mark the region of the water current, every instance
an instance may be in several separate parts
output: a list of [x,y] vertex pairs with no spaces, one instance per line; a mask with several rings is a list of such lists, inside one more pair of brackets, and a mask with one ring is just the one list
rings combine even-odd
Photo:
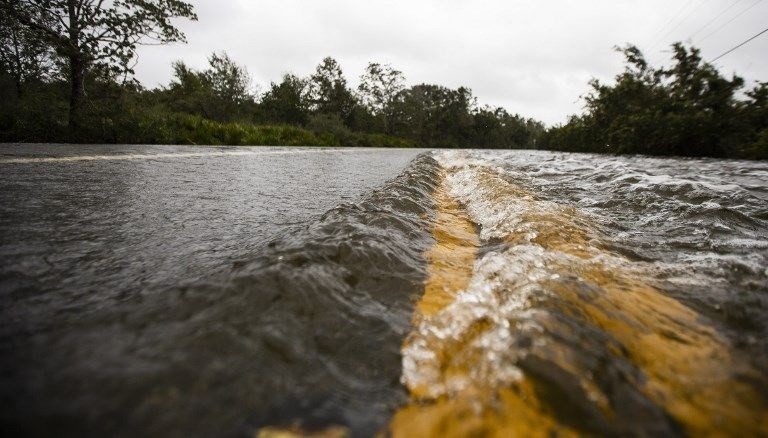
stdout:
[[[265,240],[214,277],[200,273],[182,285],[168,285],[158,293],[124,297],[118,307],[96,306],[71,324],[80,325],[57,337],[57,325],[28,325],[29,315],[20,312],[21,294],[6,272],[3,283],[3,332],[2,420],[8,429],[21,434],[81,434],[201,436],[278,436],[282,433],[320,433],[329,436],[510,436],[592,435],[629,436],[768,435],[768,163],[739,161],[605,156],[527,151],[434,151],[420,154],[394,177],[351,202],[345,202]],[[92,338],[102,346],[62,356],[56,350]],[[111,330],[120,335],[120,346],[103,345]],[[51,350],[45,366],[27,356]],[[55,310],[41,305],[35,312],[36,322]],[[38,367],[54,379],[19,370]]]

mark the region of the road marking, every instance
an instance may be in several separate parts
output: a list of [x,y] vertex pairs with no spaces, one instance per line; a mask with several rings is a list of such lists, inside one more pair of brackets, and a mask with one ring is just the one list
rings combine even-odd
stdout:
[[[768,430],[768,403],[761,392],[762,376],[731,344],[692,309],[656,288],[645,270],[607,249],[611,247],[591,218],[574,208],[544,200],[505,179],[493,168],[472,163],[448,168],[442,164],[441,180],[434,193],[435,217],[433,227],[434,246],[426,254],[428,275],[422,299],[415,304],[414,329],[402,344],[403,382],[410,394],[410,401],[394,413],[386,435],[391,437],[532,436],[570,436],[623,430],[623,423],[634,410],[622,411],[625,393],[649,406],[655,405],[688,435],[758,436]],[[501,224],[486,241],[475,235],[473,220],[482,221],[487,214],[489,224]],[[593,356],[577,354],[590,338],[605,346]],[[585,423],[571,423],[569,404],[583,409]],[[613,385],[596,373],[616,369],[622,380]],[[475,168],[453,184],[446,184],[446,174]],[[457,183],[470,194],[453,194]],[[581,327],[583,332],[573,333],[573,327]],[[477,250],[491,243],[487,251]]]
[[[339,149],[306,149],[304,150],[284,150],[262,151],[233,151],[168,153],[148,154],[130,154],[108,155],[90,155],[59,157],[36,157],[10,158],[0,159],[0,164],[19,164],[73,162],[92,161],[131,160],[171,158],[188,158],[211,157],[238,156],[286,155],[310,153],[360,151],[357,149],[351,149],[347,150]],[[374,151],[374,149],[366,149],[363,151]]]

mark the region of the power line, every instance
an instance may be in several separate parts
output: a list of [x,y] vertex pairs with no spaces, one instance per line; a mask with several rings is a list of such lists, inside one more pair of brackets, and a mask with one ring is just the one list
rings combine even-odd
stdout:
[[698,41],[699,45],[701,43],[713,35],[717,33],[731,23],[743,15],[754,7],[758,4],[764,0],[757,0],[757,1],[741,11],[736,15],[719,27],[705,36],[700,40]]
[[[678,22],[658,39],[656,43],[652,46],[649,52],[653,52],[659,45],[664,44],[664,39],[675,31],[686,22],[706,4],[711,0],[704,0],[692,9]],[[673,23],[680,17],[681,13],[687,10],[690,6],[694,5],[694,1],[691,0],[682,7],[669,23]],[[660,54],[656,59],[661,57]]]
[[[690,0],[681,8],[663,25],[659,29],[654,37],[650,40],[649,45],[653,45],[655,48],[658,38],[666,28],[677,20],[677,18],[696,0]],[[661,38],[663,39],[663,35]]]
[[693,39],[693,37],[697,35],[728,12],[734,7],[744,0],[736,0],[729,6],[723,10],[713,18],[706,23],[689,36],[688,39]]
[[710,63],[713,63],[736,50],[767,32],[768,32],[768,27],[757,34],[748,39],[720,55],[710,61]]
[[663,43],[665,38],[671,34],[676,30],[682,25],[703,6],[710,0],[705,0],[693,9],[680,21],[672,28],[668,31],[661,37],[663,39],[656,45]]

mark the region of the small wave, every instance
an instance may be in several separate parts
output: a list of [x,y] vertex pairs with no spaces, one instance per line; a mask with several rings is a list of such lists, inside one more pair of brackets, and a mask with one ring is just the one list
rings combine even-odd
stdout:
[[[403,345],[403,380],[415,401],[398,412],[391,425],[396,436],[488,433],[545,435],[550,433],[645,434],[697,434],[717,430],[727,433],[755,433],[768,427],[768,406],[759,389],[747,381],[765,381],[700,314],[658,289],[645,267],[609,250],[612,246],[587,212],[540,197],[511,181],[498,166],[460,152],[443,152],[436,156],[447,174],[441,189],[463,207],[467,218],[479,226],[477,257],[465,281],[449,283],[445,293],[455,297],[437,312],[417,317],[418,326]],[[445,283],[433,274],[427,282]],[[464,240],[464,247],[471,251],[471,240]],[[464,424],[455,418],[475,418]]]
[[251,423],[256,427],[277,426],[311,428],[315,425],[344,424],[354,435],[371,435],[381,428],[392,409],[402,402],[403,394],[397,382],[400,371],[398,346],[408,330],[412,308],[411,297],[417,295],[426,276],[424,254],[432,242],[428,229],[433,212],[432,199],[437,167],[431,156],[423,155],[418,158],[399,176],[355,204],[342,205],[328,212],[310,226],[272,242],[266,252],[237,273],[228,295],[239,297],[231,311],[250,316],[248,332],[241,334],[253,351],[247,356],[259,359],[253,364],[272,377],[254,389],[252,397],[264,406],[251,408],[260,414]]

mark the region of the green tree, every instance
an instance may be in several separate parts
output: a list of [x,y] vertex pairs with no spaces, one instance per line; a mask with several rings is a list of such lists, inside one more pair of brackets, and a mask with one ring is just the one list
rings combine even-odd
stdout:
[[378,63],[369,63],[364,73],[361,77],[358,92],[361,102],[374,117],[379,117],[382,121],[384,132],[388,134],[392,132],[392,121],[396,108],[397,101],[402,98],[402,93],[405,88],[405,78],[401,71],[396,70],[387,64],[383,65]]
[[24,84],[32,80],[40,81],[50,78],[55,68],[52,51],[49,45],[39,35],[23,25],[10,14],[1,14],[0,19],[0,72],[9,76],[13,81],[18,98],[22,95]]
[[69,120],[70,128],[75,131],[80,127],[86,72],[96,64],[120,74],[130,74],[137,47],[143,44],[162,44],[186,40],[184,34],[172,24],[172,19],[181,17],[197,20],[192,5],[180,0],[114,0],[109,2],[101,0],[0,0],[0,8],[21,24],[44,39],[66,60],[70,85]]
[[473,112],[473,129],[470,143],[472,147],[487,148],[532,148],[536,146],[535,142],[544,130],[544,126],[533,120],[527,120],[518,115],[512,115],[502,108],[492,108],[486,106]]
[[741,120],[745,124],[744,131],[748,134],[744,140],[745,148],[744,155],[749,158],[753,158],[768,159],[768,82],[759,82],[755,87],[746,93],[748,100],[743,104],[742,111],[744,116]]
[[291,74],[285,74],[279,84],[272,82],[270,88],[263,96],[261,100],[261,106],[268,120],[274,122],[304,125],[308,122],[310,101],[309,103],[309,86],[307,81]]
[[397,119],[395,132],[399,135],[419,141],[423,146],[457,147],[469,145],[472,135],[473,121],[472,112],[476,104],[471,92],[468,88],[463,87],[453,90],[442,86],[426,84],[420,84],[405,90],[402,95],[402,101],[398,103]]
[[221,100],[236,105],[241,105],[254,99],[253,93],[251,91],[251,78],[246,68],[237,64],[224,52],[220,53],[222,54],[214,53],[208,58],[210,68],[204,72],[205,78],[216,96]]
[[169,107],[175,111],[202,115],[207,118],[222,121],[230,121],[248,118],[248,113],[252,111],[255,104],[253,95],[251,91],[251,80],[250,76],[245,68],[237,64],[225,53],[214,53],[208,58],[209,68],[198,72],[180,61],[173,64],[174,78],[166,91],[164,100]]
[[572,118],[566,126],[554,127],[545,137],[547,146],[558,149],[616,153],[635,153],[660,155],[709,156],[746,156],[746,145],[755,139],[760,128],[759,117],[750,119],[749,115],[759,113],[760,90],[755,91],[756,99],[745,102],[738,100],[738,94],[744,83],[738,76],[724,78],[712,64],[704,62],[698,49],[677,43],[672,46],[672,64],[667,68],[652,68],[639,50],[631,45],[616,49],[624,55],[626,64],[624,71],[615,77],[614,82],[606,84],[596,80],[590,82],[591,91],[585,96],[585,113]]
[[341,68],[337,61],[330,57],[326,57],[317,67],[315,72],[310,79],[310,97],[312,105],[312,110],[321,114],[336,114],[340,116],[344,122],[348,124],[351,120],[354,109],[357,103],[355,97],[349,89]]
[[208,106],[213,96],[213,91],[209,84],[205,75],[189,67],[182,61],[177,61],[172,64],[173,73],[173,77],[168,87],[160,92],[162,101],[173,111],[194,114],[199,114],[205,117],[212,117],[209,113]]
[[673,45],[673,64],[669,69],[660,69],[657,73],[670,83],[665,87],[672,102],[672,110],[670,114],[670,122],[677,137],[677,143],[673,148],[673,153],[681,155],[697,155],[720,156],[728,155],[729,151],[737,146],[735,142],[737,112],[735,95],[744,85],[743,79],[737,76],[728,79],[721,76],[715,67],[708,63],[703,62],[698,48],[687,49],[679,42]]

